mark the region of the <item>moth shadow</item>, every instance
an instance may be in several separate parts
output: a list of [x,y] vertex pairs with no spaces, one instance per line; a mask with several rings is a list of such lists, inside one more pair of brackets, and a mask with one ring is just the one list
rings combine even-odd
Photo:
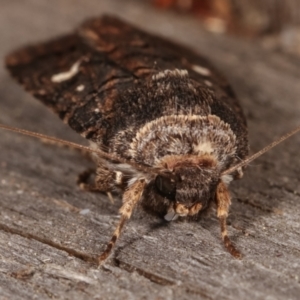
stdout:
[[[143,233],[137,236],[133,237],[127,236],[126,242],[124,242],[124,244],[117,247],[114,252],[113,259],[116,262],[118,262],[118,258],[123,250],[130,247],[140,240],[143,239],[143,236],[148,235],[160,229],[169,227],[170,224],[171,223],[161,218],[157,217],[150,216],[153,218],[150,224],[149,222],[147,228],[145,231],[143,229]],[[144,212],[142,213],[146,214],[148,213]],[[155,223],[152,221],[156,221]]]

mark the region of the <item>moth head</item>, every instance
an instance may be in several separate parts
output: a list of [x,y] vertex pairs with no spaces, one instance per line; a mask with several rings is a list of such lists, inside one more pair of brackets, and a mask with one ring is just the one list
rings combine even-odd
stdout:
[[179,156],[177,157],[169,157],[164,161],[165,165],[165,169],[163,170],[156,176],[154,184],[156,193],[163,197],[169,201],[169,207],[168,209],[170,216],[174,215],[183,216],[196,214],[202,209],[206,207],[210,200],[210,199],[214,197],[214,192],[219,179],[219,175],[216,162],[214,158],[210,156],[204,156],[200,157],[194,156]]

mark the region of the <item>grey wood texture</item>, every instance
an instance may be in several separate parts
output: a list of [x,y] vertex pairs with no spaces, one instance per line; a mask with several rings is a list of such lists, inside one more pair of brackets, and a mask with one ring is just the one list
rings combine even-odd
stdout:
[[[111,235],[118,218],[119,198],[112,204],[105,195],[81,192],[75,183],[77,174],[92,164],[77,152],[44,143],[34,139],[0,130],[0,299],[286,299],[300,299],[300,162],[299,157],[300,135],[294,137],[269,152],[249,166],[243,179],[231,185],[233,200],[230,216],[228,220],[230,236],[244,255],[243,260],[236,260],[227,253],[220,240],[219,224],[214,214],[203,217],[200,222],[175,222],[167,225],[159,219],[138,210],[125,229],[112,257],[100,268],[91,262],[92,257],[101,252]],[[114,13],[147,30],[186,44],[208,57],[228,78],[239,96],[248,118],[251,152],[257,151],[277,137],[296,126],[300,121],[300,59],[262,48],[258,42],[253,43],[207,33],[196,20],[155,10],[142,1],[106,0],[75,1],[67,0],[43,1],[39,0],[15,1],[0,0],[0,54],[2,62],[6,53],[26,43],[40,41],[69,31],[87,17],[109,13]],[[0,72],[0,122],[11,125],[82,143],[82,139],[12,80],[2,66]]]

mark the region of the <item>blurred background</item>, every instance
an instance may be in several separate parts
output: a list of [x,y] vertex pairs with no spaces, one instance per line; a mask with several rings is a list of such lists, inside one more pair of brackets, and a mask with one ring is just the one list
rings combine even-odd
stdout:
[[268,47],[276,48],[293,54],[300,55],[300,0],[202,0],[148,0],[154,6],[163,10],[173,10],[180,14],[188,14],[202,22],[209,31],[221,34],[227,33],[253,39],[259,39]]

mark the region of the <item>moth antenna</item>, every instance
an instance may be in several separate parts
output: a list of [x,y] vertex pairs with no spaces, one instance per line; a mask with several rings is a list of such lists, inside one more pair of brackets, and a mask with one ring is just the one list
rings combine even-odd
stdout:
[[127,164],[135,168],[136,169],[145,173],[154,173],[154,169],[150,167],[144,166],[142,165],[117,156],[112,154],[107,153],[103,151],[85,146],[79,144],[64,140],[54,137],[45,135],[40,133],[30,131],[14,127],[2,124],[0,124],[0,129],[8,130],[9,131],[18,133],[29,136],[34,137],[41,140],[43,139],[51,141],[65,145],[88,152],[97,154],[102,158],[115,162]]
[[242,161],[236,165],[224,171],[221,175],[221,176],[229,174],[238,169],[248,164],[252,161],[254,160],[265,153],[279,144],[293,135],[300,131],[300,125],[293,130],[287,133],[278,139],[274,141],[270,144],[265,147],[256,153]]

